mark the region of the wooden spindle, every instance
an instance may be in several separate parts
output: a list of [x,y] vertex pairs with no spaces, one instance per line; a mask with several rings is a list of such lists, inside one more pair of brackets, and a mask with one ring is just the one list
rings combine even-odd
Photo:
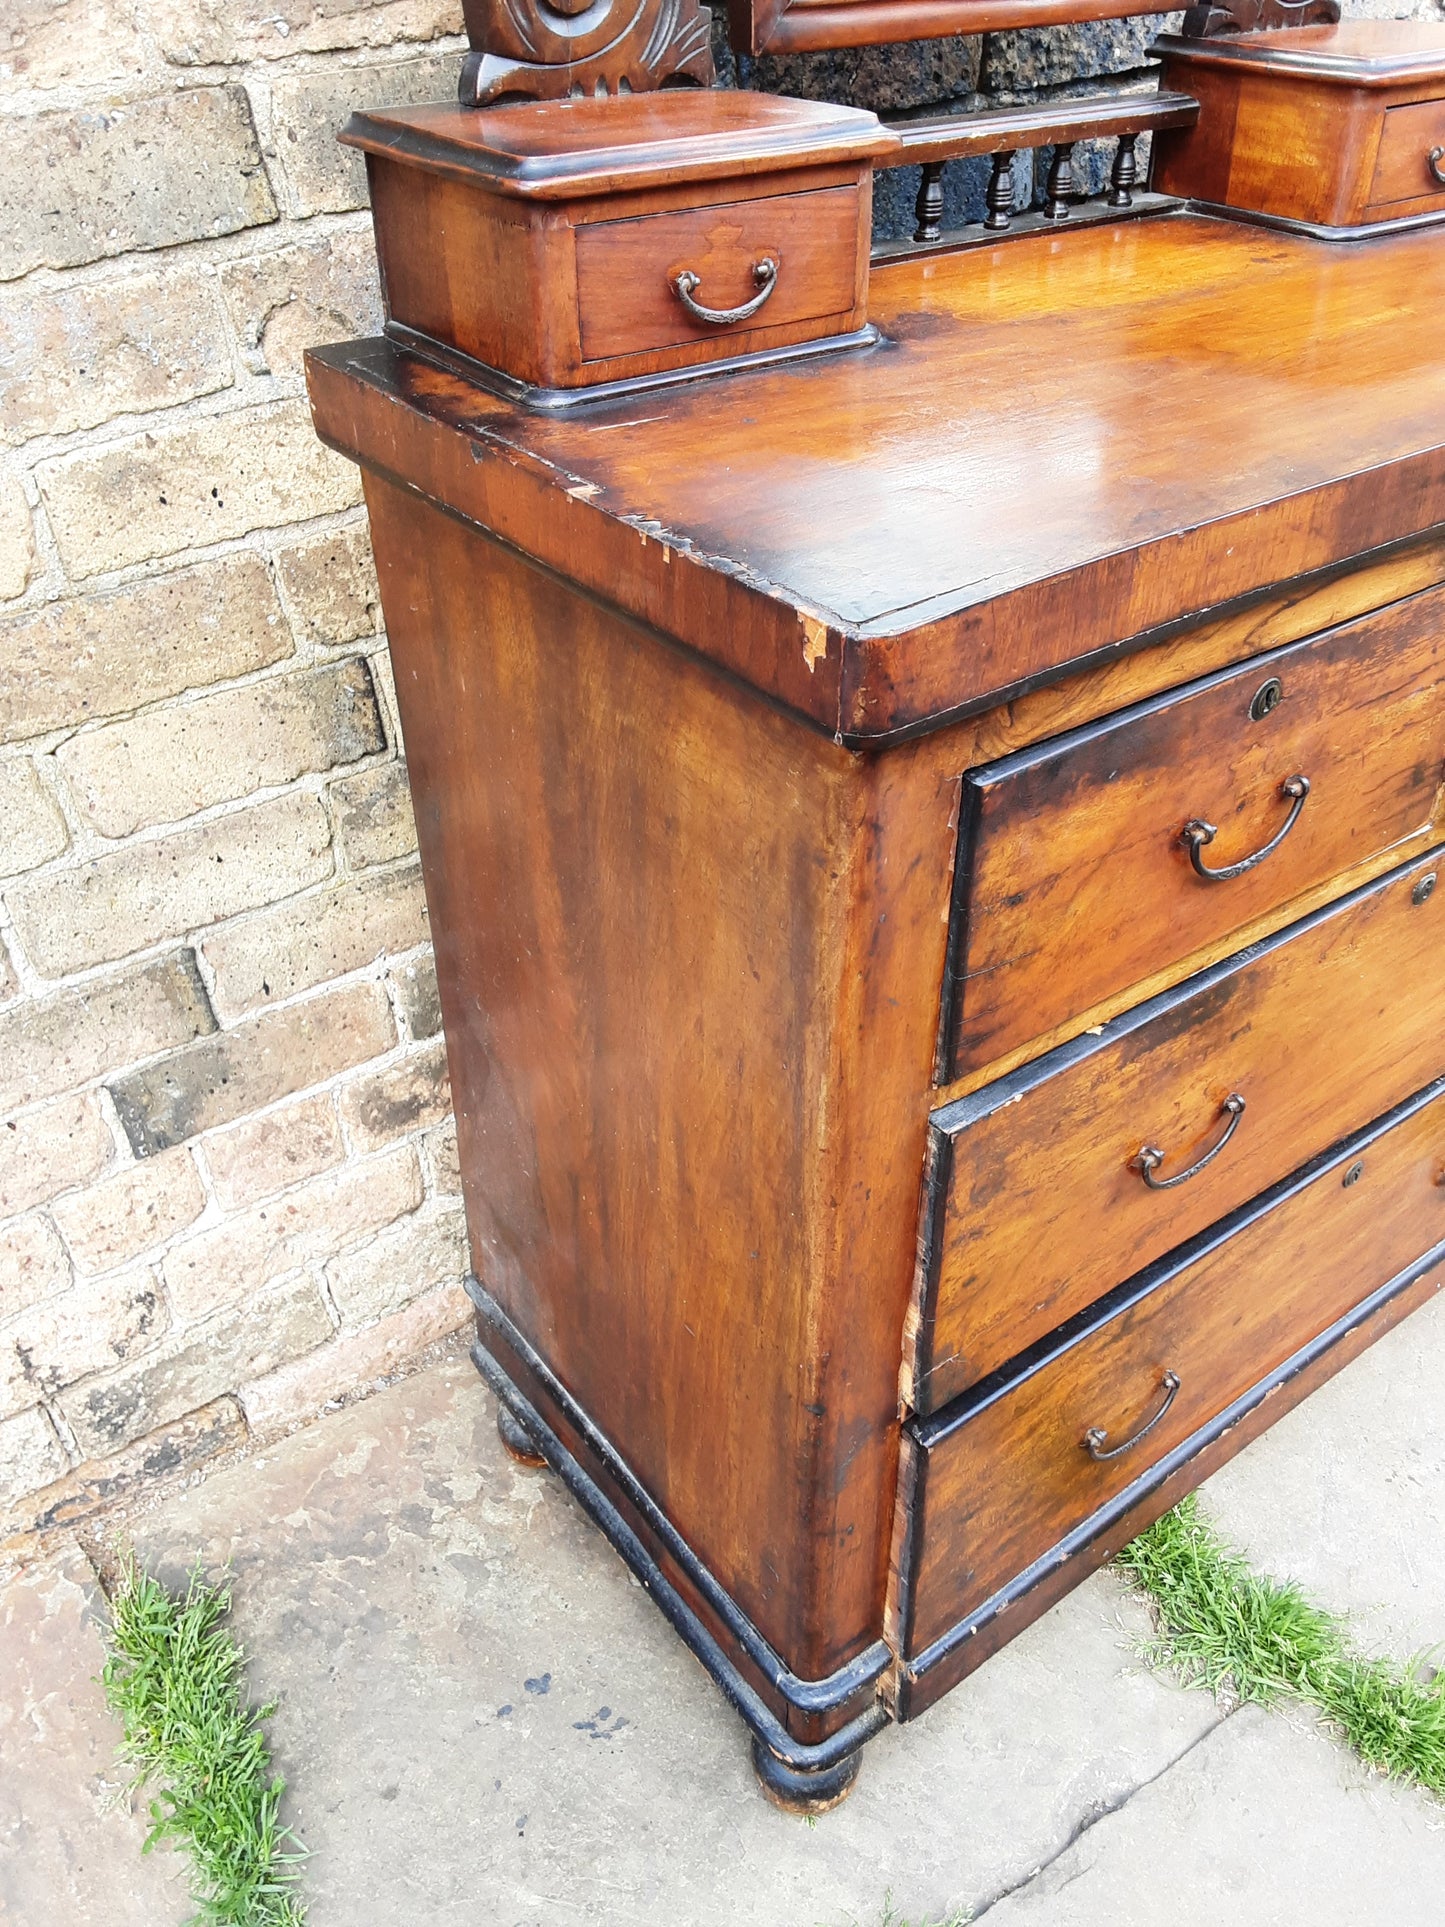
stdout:
[[1073,142],[1055,146],[1047,178],[1046,191],[1047,199],[1042,211],[1047,219],[1056,220],[1064,219],[1070,211],[1069,200],[1074,188],[1072,165]]
[[916,225],[914,242],[925,243],[937,242],[940,238],[944,199],[943,188],[944,162],[923,164],[922,177],[915,206]]
[[994,153],[992,160],[992,173],[986,191],[986,213],[983,225],[990,230],[1000,231],[1008,229],[1011,224],[1014,195],[1012,171],[1013,151]]
[[1123,208],[1131,207],[1133,200],[1133,189],[1139,176],[1135,154],[1137,134],[1123,134],[1119,138],[1111,176],[1111,187],[1107,198],[1109,206]]

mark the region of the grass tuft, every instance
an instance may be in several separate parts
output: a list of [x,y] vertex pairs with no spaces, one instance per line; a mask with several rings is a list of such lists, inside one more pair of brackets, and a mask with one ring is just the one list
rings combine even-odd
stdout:
[[1150,1662],[1182,1681],[1236,1701],[1270,1704],[1287,1698],[1313,1705],[1371,1767],[1445,1797],[1445,1682],[1418,1658],[1401,1665],[1354,1652],[1343,1620],[1307,1600],[1298,1586],[1258,1574],[1207,1524],[1192,1494],[1124,1549],[1116,1562],[1153,1603],[1158,1631],[1146,1650]]
[[183,1596],[173,1595],[128,1556],[110,1598],[109,1654],[101,1676],[107,1702],[124,1729],[120,1758],[134,1770],[133,1787],[154,1786],[145,1851],[172,1841],[190,1861],[193,1921],[211,1927],[304,1927],[304,1909],[294,1890],[304,1849],[278,1817],[284,1782],[273,1774],[261,1724],[275,1708],[246,1704],[243,1652],[223,1623],[232,1603],[229,1588],[210,1586],[195,1569]]

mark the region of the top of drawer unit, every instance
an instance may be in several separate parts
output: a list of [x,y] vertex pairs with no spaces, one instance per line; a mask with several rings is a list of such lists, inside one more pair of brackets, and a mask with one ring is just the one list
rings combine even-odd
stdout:
[[961,1077],[1072,1025],[1083,1028],[1100,1005],[1187,975],[1211,948],[1367,859],[1431,835],[1445,770],[1445,590],[1431,590],[1378,613],[1260,657],[979,769],[966,775],[940,1057],[945,1076]]
[[1445,888],[1437,888],[1442,852],[1435,851],[1044,1058],[934,1112],[910,1404],[927,1413],[1005,1364],[1141,1267],[1162,1256],[1445,1071]]

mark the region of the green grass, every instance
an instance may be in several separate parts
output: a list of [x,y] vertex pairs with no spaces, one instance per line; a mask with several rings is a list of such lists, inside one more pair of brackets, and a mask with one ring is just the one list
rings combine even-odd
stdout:
[[195,1922],[211,1927],[303,1927],[305,1913],[294,1887],[304,1849],[278,1817],[284,1782],[273,1774],[261,1724],[274,1709],[247,1705],[244,1655],[223,1622],[230,1608],[230,1589],[210,1585],[194,1570],[184,1595],[173,1595],[128,1556],[110,1598],[109,1654],[101,1676],[107,1702],[122,1726],[121,1760],[134,1771],[133,1786],[153,1789],[146,1852],[163,1841],[175,1844],[189,1859]]
[[1190,1495],[1119,1554],[1118,1565],[1152,1601],[1158,1630],[1147,1651],[1151,1662],[1184,1682],[1242,1702],[1269,1704],[1288,1699],[1313,1705],[1371,1767],[1445,1797],[1445,1683],[1419,1658],[1401,1664],[1356,1653],[1342,1619],[1307,1600],[1298,1586],[1255,1573],[1242,1556],[1221,1541]]

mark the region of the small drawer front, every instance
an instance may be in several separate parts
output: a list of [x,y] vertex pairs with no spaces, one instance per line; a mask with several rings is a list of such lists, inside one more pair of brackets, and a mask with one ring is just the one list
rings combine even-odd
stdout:
[[948,999],[954,1076],[994,1063],[1175,965],[1184,976],[1190,958],[1357,864],[1416,836],[1430,841],[1445,768],[1445,590],[1433,590],[1382,612],[1266,655],[970,773],[965,780]]
[[1434,851],[1058,1051],[933,1114],[911,1396],[915,1410],[928,1413],[987,1376],[1141,1268],[1195,1235],[1445,1071],[1445,851]]
[[912,1492],[899,1562],[901,1635],[913,1659],[988,1602],[1137,1480],[1388,1282],[1409,1275],[1426,1256],[1445,1258],[1445,1086],[1437,1084],[1330,1159],[1126,1286],[1092,1319],[1032,1360],[1019,1376],[965,1399],[950,1411],[905,1429],[904,1490]]
[[[835,323],[828,333],[849,327],[858,296],[860,247],[864,247],[860,188],[847,186],[583,226],[576,233],[580,334],[584,360],[595,361],[817,321]],[[720,315],[743,310],[734,321],[698,319],[696,308]],[[691,310],[677,286],[683,276]]]
[[1445,172],[1437,171],[1445,168],[1445,98],[1386,109],[1370,197],[1370,211],[1385,211],[1394,203],[1438,197],[1445,202]]

